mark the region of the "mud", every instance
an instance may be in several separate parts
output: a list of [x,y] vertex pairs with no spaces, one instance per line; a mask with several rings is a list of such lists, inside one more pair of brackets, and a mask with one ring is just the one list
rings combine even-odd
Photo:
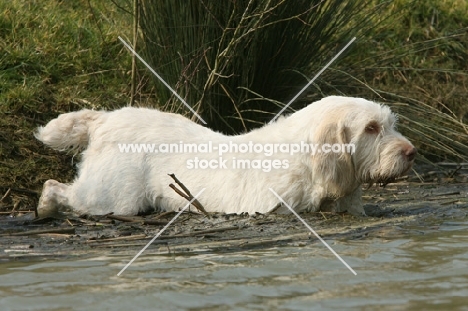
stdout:
[[[235,215],[213,214],[208,217],[194,212],[187,212],[180,215],[164,232],[160,232],[176,214],[172,213],[155,214],[144,216],[120,217],[109,215],[101,216],[87,215],[83,216],[63,215],[57,218],[36,218],[33,212],[18,212],[0,216],[0,261],[29,260],[45,260],[59,258],[94,256],[103,253],[110,254],[114,253],[134,255],[159,234],[144,254],[190,254],[208,252],[234,252],[239,250],[284,245],[303,246],[313,243],[320,243],[316,236],[294,215]],[[450,224],[467,218],[468,210],[468,188],[467,175],[457,173],[456,177],[435,178],[432,182],[423,182],[406,181],[387,185],[385,188],[375,187],[364,191],[364,200],[367,217],[355,217],[347,214],[313,213],[299,214],[313,230],[326,240],[352,240],[376,237],[382,238],[389,237],[395,238],[423,234],[436,231],[441,223]]]

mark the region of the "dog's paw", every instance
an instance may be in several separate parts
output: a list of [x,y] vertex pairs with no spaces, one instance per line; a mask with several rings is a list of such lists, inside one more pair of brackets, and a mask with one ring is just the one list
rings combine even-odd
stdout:
[[55,180],[47,180],[44,184],[43,190],[37,207],[37,211],[38,217],[50,217],[58,214],[59,206],[57,203],[55,188],[61,184]]

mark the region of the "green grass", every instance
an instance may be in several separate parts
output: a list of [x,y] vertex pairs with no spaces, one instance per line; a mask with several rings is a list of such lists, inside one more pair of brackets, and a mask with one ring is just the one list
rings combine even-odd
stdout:
[[[422,156],[432,160],[468,161],[468,106],[466,102],[468,83],[468,2],[463,0],[325,1],[315,8],[313,1],[297,1],[293,7],[286,7],[282,1],[202,1],[160,0],[156,1],[144,0],[146,4],[137,48],[161,75],[183,95],[209,122],[210,126],[230,133],[241,132],[267,120],[331,59],[340,48],[354,36],[359,38],[344,55],[325,72],[293,106],[297,110],[307,103],[326,95],[339,94],[364,97],[390,103],[400,114],[400,128],[420,149]],[[132,21],[130,0],[27,1],[11,0],[0,3],[0,197],[9,187],[39,191],[44,181],[52,177],[64,182],[71,182],[74,173],[72,156],[60,154],[41,145],[33,137],[33,130],[61,113],[86,108],[111,109],[128,105],[130,97],[131,56],[117,37],[132,38]],[[137,104],[189,114],[142,65],[138,64]],[[18,203],[20,207],[36,203],[18,194],[1,201],[0,206],[10,207]],[[265,5],[246,8],[239,5],[244,2]]]
[[98,104],[117,100],[117,104],[126,102],[127,85],[123,83],[127,78],[128,60],[126,53],[117,39],[117,35],[123,35],[122,14],[118,13],[112,3],[100,8],[89,6],[87,1],[76,1],[71,4],[67,2],[47,1],[11,1],[0,4],[0,25],[2,40],[2,53],[0,57],[1,80],[0,85],[0,111],[6,113],[26,112],[39,114],[50,111],[61,111],[71,104],[89,101]]
[[[61,113],[84,108],[104,108],[119,107],[127,104],[129,96],[129,76],[130,60],[127,53],[116,36],[128,34],[128,24],[132,18],[118,10],[111,2],[91,1],[91,7],[87,1],[25,1],[13,0],[0,2],[0,193],[4,193],[9,187],[39,190],[43,182],[49,178],[56,178],[63,182],[71,181],[73,174],[72,156],[68,155],[61,155],[44,147],[34,139],[33,132],[38,125],[44,124]],[[7,204],[14,204],[6,199]]]

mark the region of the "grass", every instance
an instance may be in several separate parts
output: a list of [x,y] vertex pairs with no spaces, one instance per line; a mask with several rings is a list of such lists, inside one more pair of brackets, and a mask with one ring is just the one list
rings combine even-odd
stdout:
[[[80,1],[69,4],[65,2],[17,1],[0,3],[2,37],[1,74],[1,112],[12,113],[24,111],[41,114],[50,111],[60,111],[72,103],[79,105],[86,102],[103,103],[116,100],[123,103],[127,100],[125,96],[127,85],[122,83],[125,79],[128,66],[126,54],[116,36],[121,33],[122,29],[117,20],[108,20],[113,16],[121,19],[121,14],[107,12],[108,17],[101,13],[116,8],[110,5],[100,8],[99,12],[85,1]],[[122,61],[115,63],[118,56]]]
[[[44,147],[34,139],[33,132],[38,125],[44,124],[61,113],[84,108],[107,108],[124,106],[128,101],[129,56],[117,39],[117,35],[125,35],[125,15],[110,2],[88,1],[21,1],[13,0],[0,2],[0,129],[0,193],[5,193],[8,188],[40,190],[42,183],[49,178],[53,177],[63,181],[71,181],[73,174],[72,156],[68,155],[60,155]],[[7,198],[4,203],[8,205],[16,203]],[[17,202],[29,203],[25,196]]]
[[[339,94],[364,97],[390,103],[400,114],[400,128],[417,146],[423,155],[418,159],[461,161],[468,162],[468,106],[465,99],[468,85],[468,15],[468,4],[465,0],[325,1],[297,1],[293,7],[282,1],[227,1],[221,5],[217,1],[142,0],[143,7],[140,38],[137,48],[162,76],[202,114],[212,127],[229,133],[240,132],[259,125],[275,113],[355,35],[358,41],[313,84],[306,94],[291,106],[297,110],[307,103],[326,95]],[[111,109],[128,105],[130,98],[131,56],[116,37],[132,38],[131,0],[26,1],[12,0],[0,2],[0,135],[0,197],[9,187],[18,190],[0,203],[0,207],[14,205],[19,208],[34,205],[36,199],[19,190],[39,191],[44,181],[52,177],[64,182],[72,181],[74,160],[71,155],[63,155],[42,146],[32,135],[35,128],[62,113],[83,108]],[[138,71],[137,104],[188,114],[182,107],[140,63]],[[253,6],[240,6],[243,2]]]
[[468,55],[468,2],[459,0],[445,1],[405,1],[394,1],[389,8],[391,18],[372,31],[372,37],[361,45],[363,49],[352,65],[355,68],[348,71],[354,73],[353,78],[359,83],[354,83],[355,89],[353,93],[364,97],[396,103],[390,106],[400,114],[401,131],[415,142],[422,155],[419,159],[459,161],[466,162],[468,153],[468,106],[464,100],[468,90],[468,66],[466,62]]

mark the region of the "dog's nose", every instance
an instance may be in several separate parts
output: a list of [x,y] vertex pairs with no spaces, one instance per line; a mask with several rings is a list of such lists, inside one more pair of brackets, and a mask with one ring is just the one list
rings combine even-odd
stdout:
[[408,147],[403,149],[402,152],[407,158],[408,161],[413,161],[417,153],[417,149],[416,148],[412,146],[408,146]]

